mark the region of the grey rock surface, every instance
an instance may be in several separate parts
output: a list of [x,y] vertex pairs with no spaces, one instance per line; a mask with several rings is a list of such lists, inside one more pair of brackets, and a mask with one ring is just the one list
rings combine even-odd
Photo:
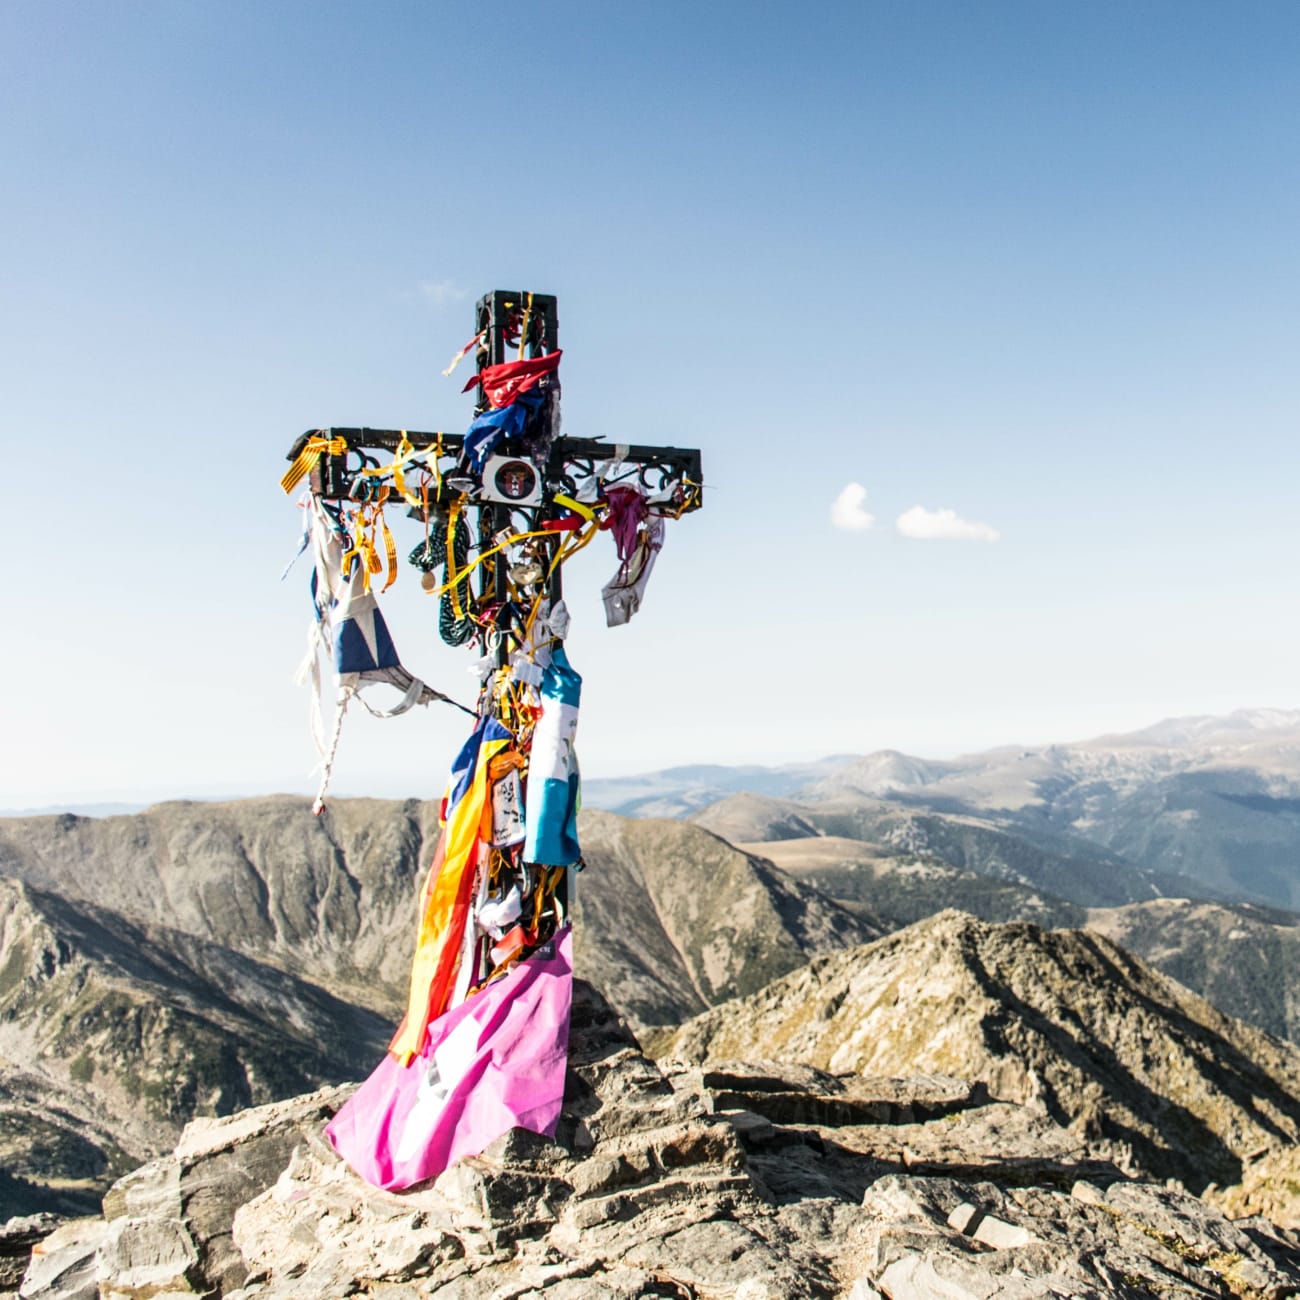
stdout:
[[244,1281],[247,1269],[230,1236],[236,1209],[274,1183],[299,1145],[313,1138],[351,1092],[351,1088],[324,1088],[313,1094],[222,1118],[196,1120],[187,1126],[175,1151],[139,1168],[116,1182],[103,1200],[107,1234],[99,1246],[96,1274],[103,1300],[120,1300],[167,1291],[233,1290]]
[[[57,1300],[87,1295],[85,1261],[90,1258],[102,1300],[205,1295],[233,1300],[316,1300],[350,1296],[390,1300],[596,1300],[607,1297],[697,1297],[701,1300],[818,1300],[823,1297],[900,1300],[1048,1296],[1275,1297],[1300,1293],[1300,1237],[1257,1217],[1236,1222],[1182,1190],[1133,1179],[1034,1107],[989,1100],[984,1089],[951,1077],[865,1079],[767,1060],[700,1068],[644,1057],[631,1033],[597,994],[577,986],[566,1102],[555,1142],[517,1129],[431,1182],[397,1195],[372,1189],[354,1175],[321,1137],[320,1124],[341,1098],[327,1093],[189,1127],[177,1152],[119,1182],[106,1206],[108,1216],[32,1262],[23,1294]],[[752,1098],[779,1097],[807,1119],[746,1124],[728,1103],[739,1090]],[[61,1249],[81,1250],[81,1273],[50,1266]],[[869,1118],[845,1099],[881,1104]]]
[[12,1217],[0,1225],[0,1294],[14,1289],[21,1283],[33,1249],[50,1235],[59,1225],[58,1217],[50,1213],[39,1213],[33,1215]]
[[108,1226],[102,1219],[84,1218],[65,1222],[34,1246],[18,1292],[22,1300],[99,1300],[96,1276],[98,1248],[108,1234]]

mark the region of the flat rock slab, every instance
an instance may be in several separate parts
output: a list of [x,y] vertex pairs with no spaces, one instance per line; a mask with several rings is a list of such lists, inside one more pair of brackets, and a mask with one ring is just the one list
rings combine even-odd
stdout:
[[103,1201],[109,1229],[98,1248],[97,1276],[101,1285],[101,1300],[132,1300],[173,1290],[179,1293],[234,1289],[243,1283],[248,1269],[231,1236],[235,1210],[275,1183],[297,1147],[317,1136],[321,1127],[351,1093],[349,1088],[325,1088],[301,1098],[244,1111],[230,1117],[196,1120],[185,1128],[176,1151],[137,1169],[113,1185]]
[[1293,1294],[1300,1280],[1293,1244],[1279,1231],[1248,1232],[1196,1198],[1169,1188],[1118,1180],[1103,1190],[1089,1183],[1078,1196],[1052,1187],[1002,1189],[993,1183],[964,1183],[954,1179],[889,1175],[869,1187],[862,1203],[867,1215],[848,1246],[861,1280],[894,1300],[984,1300],[988,1297],[1018,1297],[1134,1295],[1275,1296]]
[[41,1213],[11,1218],[0,1227],[0,1292],[16,1289],[22,1281],[28,1266],[33,1248],[51,1234],[61,1221],[53,1214]]
[[34,1246],[19,1293],[23,1300],[100,1300],[96,1275],[98,1248],[108,1235],[109,1226],[103,1219],[80,1219],[65,1222]]

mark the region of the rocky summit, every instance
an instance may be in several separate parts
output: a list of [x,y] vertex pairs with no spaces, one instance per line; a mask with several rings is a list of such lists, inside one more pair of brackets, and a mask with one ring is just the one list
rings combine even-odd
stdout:
[[358,1180],[323,1140],[320,1127],[348,1093],[340,1088],[189,1126],[176,1150],[118,1181],[104,1201],[104,1216],[57,1225],[39,1218],[12,1222],[0,1235],[0,1265],[27,1261],[18,1294],[26,1300],[136,1300],[203,1296],[239,1300],[325,1300],[351,1296],[391,1300],[600,1300],[604,1298],[983,1300],[987,1297],[1278,1297],[1300,1293],[1300,1237],[1257,1216],[1234,1221],[1182,1189],[1131,1177],[1036,1106],[992,1099],[987,1088],[944,1075],[878,1079],[768,1061],[697,1066],[650,1059],[600,996],[580,983],[575,998],[566,1103],[554,1143],[518,1129],[429,1183],[399,1195],[377,1191]]

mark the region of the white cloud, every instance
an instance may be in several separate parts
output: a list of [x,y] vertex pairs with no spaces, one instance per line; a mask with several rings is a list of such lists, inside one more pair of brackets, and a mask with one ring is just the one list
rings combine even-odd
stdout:
[[419,282],[417,286],[418,293],[424,298],[435,305],[442,305],[463,300],[468,296],[468,291],[458,286],[451,280],[425,280]]
[[966,540],[994,542],[1000,538],[999,531],[984,523],[963,519],[950,509],[929,510],[917,504],[899,516],[896,521],[897,530],[905,537],[921,540]]
[[864,485],[851,481],[837,496],[831,506],[830,512],[832,524],[838,528],[851,531],[861,531],[871,528],[875,518],[863,508],[867,493]]

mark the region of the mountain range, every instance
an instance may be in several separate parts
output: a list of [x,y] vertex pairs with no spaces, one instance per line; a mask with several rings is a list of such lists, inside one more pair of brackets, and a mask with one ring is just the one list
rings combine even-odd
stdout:
[[[0,1179],[0,1208],[82,1208],[112,1175],[165,1147],[192,1116],[226,1114],[319,1084],[363,1077],[380,1059],[403,1008],[415,932],[415,906],[437,819],[433,803],[338,800],[318,819],[303,798],[277,797],[220,804],[170,803],[130,816],[89,820],[65,815],[0,821],[0,1157],[18,1185]],[[885,928],[688,822],[652,823],[593,813],[582,816],[587,865],[577,882],[578,963],[637,1026],[675,1024],[730,997],[751,992],[816,955],[873,939]],[[716,893],[699,891],[703,873]]]
[[[1137,1070],[1151,1107],[1108,1108],[1088,1137],[1164,1176],[1188,1177],[1186,1166],[1149,1164],[1150,1145],[1177,1083],[1141,1063],[1187,1019],[1186,993],[1157,995],[1133,973],[1133,954],[1267,1033],[1300,1040],[1300,917],[1242,887],[1240,871],[1206,866],[1244,842],[1259,881],[1287,882],[1295,872],[1291,775],[1300,715],[1257,712],[1220,719],[1179,720],[1111,741],[994,753],[939,764],[888,754],[781,769],[765,784],[748,769],[676,769],[640,783],[636,809],[674,806],[685,818],[638,818],[587,809],[580,824],[587,866],[576,876],[577,967],[647,1042],[663,1048],[683,1023],[718,1012],[740,1024],[748,1000],[835,962],[877,962],[866,947],[956,906],[970,925],[1020,923],[1014,943],[1045,951],[1037,935],[1063,929],[1091,935],[1066,963],[1044,955],[1030,984],[1045,983],[1055,960],[1070,976],[1047,1009],[1003,971],[994,977],[981,930],[960,930],[985,972],[979,998],[958,980],[956,1002],[935,1012],[957,1024],[954,1008],[983,1008],[961,1033],[992,1048],[947,1064],[991,1079],[1002,1069],[1076,1080],[1063,1091],[1021,1091],[1018,1104],[1055,1106],[1062,1120],[1116,1087],[1104,1070],[1090,1085],[1057,1062],[1087,1056]],[[361,1077],[378,1059],[404,1002],[417,896],[437,832],[436,805],[419,801],[337,800],[317,819],[303,799],[276,796],[223,803],[165,803],[134,815],[93,818],[59,815],[0,820],[0,1209],[83,1209],[116,1174],[167,1147],[190,1117],[226,1114],[318,1085]],[[1142,986],[1132,1005],[1149,1009],[1137,1037],[1078,1014],[1053,1031],[1043,1026],[1068,1006],[1070,985],[1104,991],[1121,978]],[[1295,1175],[1276,1143],[1225,1137],[1216,1180],[1281,1188]],[[1204,1071],[1215,1052],[1243,1052],[1241,1031],[1218,1029],[1224,1048],[1191,1047],[1183,1071]],[[1246,1053],[1269,1078],[1292,1069],[1285,1045],[1262,1049],[1260,1036]],[[926,961],[937,970],[957,940],[940,928]],[[991,1039],[999,1008],[1031,1028]],[[943,1065],[916,1055],[871,1069],[928,1070]],[[1130,830],[1145,816],[1153,823],[1143,838]],[[745,1051],[778,1036],[766,1027]],[[1209,1091],[1228,1086],[1211,1070]]]
[[[1005,747],[951,760],[927,760],[891,751],[811,765],[819,774],[809,777],[806,768],[746,769],[675,769],[645,777],[592,783],[586,802],[628,815],[694,816],[733,839],[758,841],[790,835],[781,822],[864,839],[886,832],[896,845],[908,834],[959,844],[939,851],[952,859],[963,843],[995,843],[998,835],[1010,837],[1068,874],[1084,868],[1096,876],[1095,889],[1141,897],[1188,895],[1300,909],[1300,711],[1255,708],[1220,717],[1173,718],[1133,733],[1041,747]],[[717,805],[740,791],[781,801],[748,827],[731,816],[724,830]],[[1013,876],[1021,864],[1004,860],[1000,869]]]

